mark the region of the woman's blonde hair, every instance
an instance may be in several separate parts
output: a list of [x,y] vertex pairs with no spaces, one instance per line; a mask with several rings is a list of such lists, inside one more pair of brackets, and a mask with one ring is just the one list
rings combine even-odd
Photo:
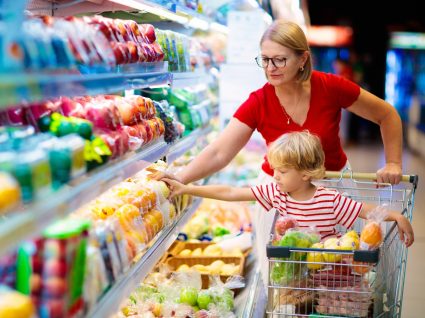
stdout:
[[319,137],[307,131],[303,131],[299,132],[293,132],[287,133],[281,136],[270,145],[268,149],[267,156],[269,163],[274,169],[278,168],[291,168],[304,173],[312,179],[322,179],[325,174],[324,160],[325,158],[324,152]]
[[264,33],[260,41],[260,45],[266,40],[270,40],[283,46],[294,50],[296,54],[301,55],[306,51],[309,53],[303,70],[300,69],[297,76],[297,80],[301,81],[305,81],[310,79],[312,72],[312,68],[311,52],[306,36],[304,32],[299,25],[293,22],[282,20],[275,20],[268,28]]

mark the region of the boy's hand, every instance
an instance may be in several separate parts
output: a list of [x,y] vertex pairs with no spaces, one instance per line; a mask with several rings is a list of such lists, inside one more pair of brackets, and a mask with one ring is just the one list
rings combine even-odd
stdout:
[[178,177],[171,173],[163,171],[161,171],[153,169],[147,169],[150,173],[148,176],[150,179],[157,180],[157,181],[162,180],[165,178],[169,179],[170,180],[175,180],[179,182],[181,182]]
[[400,214],[396,219],[400,240],[404,242],[406,246],[407,247],[408,247],[412,245],[414,241],[414,233],[411,224],[406,217]]
[[164,177],[160,179],[167,183],[169,188],[171,192],[169,197],[170,199],[174,198],[174,197],[185,193],[185,191],[184,191],[186,187],[187,186],[175,180]]

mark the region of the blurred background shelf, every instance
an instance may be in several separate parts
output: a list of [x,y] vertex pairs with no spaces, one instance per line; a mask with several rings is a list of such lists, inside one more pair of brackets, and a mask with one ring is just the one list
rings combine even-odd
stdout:
[[189,150],[193,148],[201,137],[208,135],[208,133],[212,131],[212,126],[207,126],[205,127],[196,129],[195,131],[191,132],[191,134],[185,137],[180,141],[176,144],[171,146],[170,150],[167,152],[166,159],[167,163],[170,164]]
[[81,69],[79,74],[72,73],[58,74],[41,73],[4,75],[0,74],[0,108],[21,103],[24,100],[29,103],[65,96],[69,97],[87,95],[108,94],[130,89],[139,89],[149,87],[165,86],[171,84],[172,76],[168,71],[168,66],[167,62],[160,62],[158,63],[146,63],[135,66],[127,65],[121,66],[108,70],[101,69],[93,67],[85,67]]
[[209,84],[211,80],[210,76],[206,73],[201,71],[196,71],[198,72],[193,72],[173,73],[173,74],[171,86],[173,89],[183,88],[191,86],[195,86],[199,84]]
[[156,21],[160,22],[167,21],[173,22],[187,27],[204,31],[212,31],[227,34],[228,30],[227,26],[214,22],[212,19],[189,8],[186,8],[180,5],[176,5],[171,3],[163,5],[154,1],[134,0],[87,0],[67,2],[62,0],[58,1],[44,0],[31,0],[27,9],[36,14],[44,14],[56,16],[66,16],[87,13],[118,12],[118,11],[129,12],[134,12],[141,17],[143,16],[145,21]]
[[86,317],[97,318],[103,318],[108,317],[119,309],[122,303],[136,288],[151,271],[159,260],[166,252],[171,245],[175,240],[182,227],[186,224],[201,203],[201,198],[195,198],[191,205],[171,224],[160,232],[154,242],[146,251],[136,263],[132,266],[128,272],[123,275],[101,299],[94,309],[89,312]]

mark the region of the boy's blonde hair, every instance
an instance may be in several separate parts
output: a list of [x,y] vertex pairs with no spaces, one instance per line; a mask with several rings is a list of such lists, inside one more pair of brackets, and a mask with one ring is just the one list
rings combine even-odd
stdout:
[[279,168],[291,168],[304,173],[313,179],[322,179],[325,175],[324,159],[325,157],[319,137],[316,136],[307,131],[302,131],[300,132],[295,132],[287,133],[281,136],[270,145],[268,149],[267,156],[269,163],[274,169]]

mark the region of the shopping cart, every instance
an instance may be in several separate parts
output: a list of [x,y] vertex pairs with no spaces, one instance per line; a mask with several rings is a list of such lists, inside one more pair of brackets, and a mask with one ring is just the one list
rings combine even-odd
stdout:
[[[270,242],[267,248],[267,256],[269,260],[269,272],[267,317],[400,317],[401,315],[407,256],[407,249],[400,239],[395,222],[383,222],[384,239],[380,248],[374,251],[365,251],[333,250],[317,248],[301,248],[276,246],[272,242],[274,233],[271,233]],[[399,211],[411,221],[416,187],[418,180],[417,176],[404,175],[399,185],[376,184],[376,174],[354,173],[348,169],[342,172],[327,172],[327,179],[319,181],[322,186],[335,189],[357,201],[368,202],[377,205],[387,205],[392,210]],[[359,233],[365,220],[357,220],[354,229]]]

